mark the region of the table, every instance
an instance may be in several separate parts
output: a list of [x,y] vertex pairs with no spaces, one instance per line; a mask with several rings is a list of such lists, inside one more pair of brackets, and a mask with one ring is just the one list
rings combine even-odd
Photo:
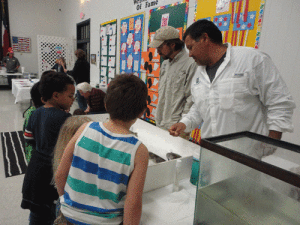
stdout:
[[30,100],[31,99],[30,92],[31,89],[34,84],[40,80],[38,79],[32,79],[30,82],[29,79],[12,79],[12,93],[15,97],[15,104],[21,101],[28,100]]
[[[12,85],[11,80],[15,78],[21,77],[22,75],[22,73],[7,73],[5,67],[3,70],[3,67],[0,71],[0,78],[3,78],[1,79],[0,80],[1,80],[1,84],[0,85],[9,86],[11,89]],[[6,79],[3,79],[4,78]],[[8,82],[5,82],[6,81]]]

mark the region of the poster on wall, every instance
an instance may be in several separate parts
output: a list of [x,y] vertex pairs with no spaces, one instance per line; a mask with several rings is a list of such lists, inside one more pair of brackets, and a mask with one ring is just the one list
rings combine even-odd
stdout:
[[141,69],[140,71],[141,63],[141,53],[143,45],[144,29],[144,25],[145,13],[140,13],[128,17],[122,18],[120,22],[120,74],[127,73],[132,73],[141,78]]
[[100,24],[100,44],[99,59],[100,81],[100,85],[105,86],[107,86],[111,80],[115,78],[116,60],[116,49],[117,27],[117,21],[116,19]]
[[265,0],[213,0],[209,1],[203,0],[198,0],[195,9],[195,21],[202,19],[207,19],[215,23],[222,33],[224,43],[230,43],[234,46],[246,46],[251,47],[258,48],[261,34],[263,13],[264,13]]
[[[188,0],[183,1],[175,3],[168,5],[163,6],[153,9],[149,11],[148,39],[148,45],[150,44],[154,37],[156,30],[162,27],[167,26],[171,26],[177,29],[179,33],[181,39],[186,28],[189,4]],[[143,119],[151,123],[155,124],[155,116],[156,108],[159,96],[158,97],[159,74],[161,64],[163,61],[155,48],[148,48],[147,52],[143,52],[141,70],[146,73],[145,78],[148,89],[148,102],[147,106],[148,108],[145,115]]]

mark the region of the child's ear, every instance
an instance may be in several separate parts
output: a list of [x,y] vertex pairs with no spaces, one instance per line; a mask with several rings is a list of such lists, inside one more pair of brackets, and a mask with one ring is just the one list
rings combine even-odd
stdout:
[[138,118],[141,118],[144,114],[147,109],[148,108],[145,108],[142,113],[139,114]]

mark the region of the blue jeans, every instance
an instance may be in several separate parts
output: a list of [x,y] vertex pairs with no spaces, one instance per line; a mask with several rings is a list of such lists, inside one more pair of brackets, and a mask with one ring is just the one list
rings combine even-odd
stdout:
[[77,99],[80,110],[81,109],[85,111],[87,108],[87,103],[85,98],[81,95],[79,91],[77,91]]

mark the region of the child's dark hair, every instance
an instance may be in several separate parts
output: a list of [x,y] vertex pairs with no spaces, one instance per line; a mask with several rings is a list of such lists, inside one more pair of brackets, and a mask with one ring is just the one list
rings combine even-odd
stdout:
[[59,92],[59,93],[63,92],[67,90],[67,85],[69,84],[74,85],[74,82],[72,78],[67,75],[63,73],[51,72],[52,73],[48,73],[42,76],[41,81],[39,87],[40,92],[42,97],[44,101],[47,101],[52,98],[53,93],[55,92]]
[[136,119],[147,107],[147,102],[148,90],[146,84],[139,78],[132,74],[124,74],[122,75],[118,75],[115,79],[110,82],[104,101],[106,108],[107,112],[109,113],[112,120],[120,120],[126,122]]
[[44,105],[41,100],[41,95],[39,89],[40,82],[36,82],[38,83],[35,83],[32,87],[30,91],[31,98],[35,107],[38,108],[39,108],[39,107]]
[[48,71],[44,71],[41,76],[41,79],[45,76],[50,73],[53,73],[53,70],[46,70]]

